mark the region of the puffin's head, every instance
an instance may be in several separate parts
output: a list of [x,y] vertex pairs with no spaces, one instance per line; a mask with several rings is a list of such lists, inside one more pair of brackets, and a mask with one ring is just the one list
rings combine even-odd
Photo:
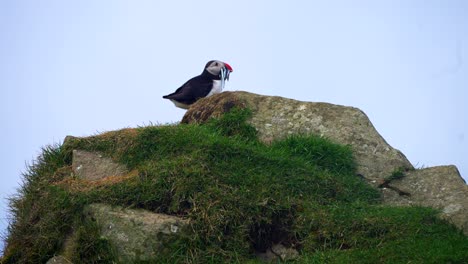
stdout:
[[221,61],[215,60],[211,60],[206,64],[205,69],[208,72],[213,75],[221,77],[220,78],[220,79],[229,80],[229,75],[233,70],[231,66],[227,63]]

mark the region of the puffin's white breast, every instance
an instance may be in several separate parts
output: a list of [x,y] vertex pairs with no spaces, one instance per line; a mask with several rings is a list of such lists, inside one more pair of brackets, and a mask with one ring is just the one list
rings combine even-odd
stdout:
[[211,95],[221,93],[223,89],[222,81],[220,80],[213,80],[213,87],[211,91],[210,91],[206,97],[211,96]]

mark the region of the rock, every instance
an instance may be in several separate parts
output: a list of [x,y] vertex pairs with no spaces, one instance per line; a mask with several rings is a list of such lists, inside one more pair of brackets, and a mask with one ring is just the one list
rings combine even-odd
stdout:
[[191,106],[182,119],[182,123],[202,123],[213,117],[218,117],[234,107],[249,108],[252,112],[252,117],[248,122],[258,130],[260,140],[267,142],[286,137],[292,134],[307,134],[314,133],[330,139],[338,143],[352,146],[358,165],[358,173],[364,176],[373,186],[377,186],[380,181],[389,176],[397,169],[413,169],[413,167],[404,155],[399,151],[391,147],[376,130],[366,115],[360,109],[326,103],[305,102],[274,96],[264,96],[246,92],[224,92],[213,96],[201,99]]
[[412,205],[425,206],[440,209],[443,218],[447,219],[458,227],[463,230],[464,234],[468,235],[468,187],[455,166],[440,166],[406,172],[404,177],[400,179],[391,181],[389,187],[410,194],[408,195],[400,195],[386,188],[383,192],[384,203],[395,205]]
[[101,237],[108,239],[118,253],[118,263],[133,263],[139,261],[145,261],[154,260],[160,250],[164,248],[165,237],[178,233],[189,221],[178,217],[162,214],[153,213],[147,210],[135,209],[127,209],[117,206],[111,206],[103,204],[90,204],[85,209],[85,214],[96,221],[101,230]]
[[72,264],[72,262],[64,257],[59,255],[57,256],[55,256],[47,261],[46,264]]
[[270,248],[265,251],[267,252],[257,252],[256,254],[259,259],[266,262],[277,262],[278,260],[285,261],[290,261],[296,259],[299,255],[298,251],[297,250],[292,248],[288,248],[281,244],[275,244]]
[[296,259],[299,255],[298,251],[292,248],[288,248],[281,244],[277,244],[272,246],[271,250],[275,255],[279,256],[282,261],[287,261]]
[[80,150],[73,150],[72,165],[72,169],[75,175],[83,179],[92,180],[98,180],[108,176],[121,176],[127,174],[128,172],[127,168],[123,165],[115,163],[112,159],[105,157],[98,153],[91,152]]

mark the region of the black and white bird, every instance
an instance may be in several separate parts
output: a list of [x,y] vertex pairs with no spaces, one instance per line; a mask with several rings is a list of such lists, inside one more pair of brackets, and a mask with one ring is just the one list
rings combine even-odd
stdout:
[[192,78],[185,83],[173,93],[163,96],[163,98],[171,100],[177,107],[184,109],[188,109],[190,105],[194,103],[201,98],[207,97],[222,92],[226,80],[229,80],[229,76],[233,69],[228,63],[216,60],[211,60],[206,64],[202,73],[198,76]]

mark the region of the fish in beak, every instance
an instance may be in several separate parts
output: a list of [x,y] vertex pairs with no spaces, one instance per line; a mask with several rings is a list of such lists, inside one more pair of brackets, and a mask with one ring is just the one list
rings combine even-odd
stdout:
[[219,78],[220,76],[221,82],[221,86],[224,90],[225,82],[226,80],[229,81],[229,76],[230,74],[233,70],[231,66],[229,64],[225,63],[224,64],[225,66],[221,68]]

